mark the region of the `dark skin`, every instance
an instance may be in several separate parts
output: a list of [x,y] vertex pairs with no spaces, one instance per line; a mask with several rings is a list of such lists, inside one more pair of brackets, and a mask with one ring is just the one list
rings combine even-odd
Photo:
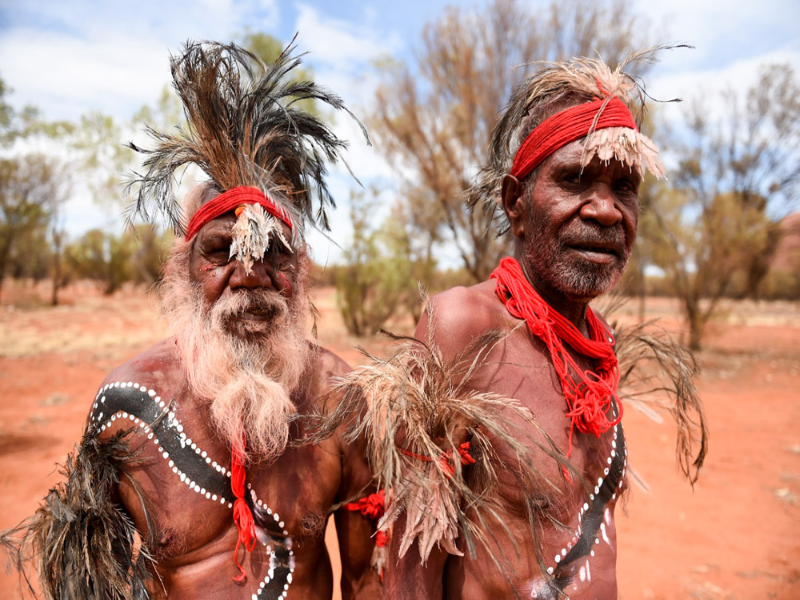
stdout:
[[[239,574],[233,559],[238,536],[230,508],[194,492],[181,482],[145,435],[137,432],[130,441],[132,450],[140,449],[143,462],[131,475],[142,490],[153,527],[155,544],[150,549],[157,561],[155,581],[149,586],[153,598],[252,598],[271,565],[265,546],[257,542],[253,553],[240,550],[238,556],[248,578],[244,584],[231,580]],[[324,542],[325,524],[334,504],[366,495],[372,477],[365,462],[363,439],[350,445],[338,434],[319,444],[290,447],[271,464],[252,464],[247,467],[247,482],[281,520],[281,526],[291,539],[294,567],[287,598],[314,599],[332,598],[333,587],[331,564]],[[207,224],[193,241],[189,278],[200,286],[206,305],[212,305],[221,295],[259,289],[273,290],[290,301],[295,290],[297,255],[282,249],[254,264],[249,275],[237,259],[227,259],[234,214],[227,214]],[[113,371],[103,382],[134,381],[173,401],[173,409],[186,434],[216,462],[230,469],[231,449],[217,436],[211,424],[207,401],[194,397],[188,385],[175,339],[170,337]],[[369,566],[374,546],[374,524],[358,513],[340,509],[334,513],[342,560],[342,594],[344,598],[375,598],[381,596],[379,578]],[[329,351],[315,346],[309,365],[292,397],[299,413],[315,411],[334,380],[350,370],[346,363]],[[119,499],[145,540],[149,534],[142,507],[130,481],[124,478],[119,489]],[[269,330],[271,314],[244,313],[233,326],[245,336]],[[304,435],[299,425],[292,426],[290,435],[294,440]],[[102,434],[108,436],[121,427],[115,425]]]
[[[596,268],[622,272],[624,252],[634,243],[638,213],[639,173],[613,160],[607,166],[595,158],[581,173],[582,144],[580,140],[558,150],[541,164],[532,190],[509,175],[503,183],[502,200],[514,240],[515,255],[537,293],[587,335],[585,316],[590,297],[585,292],[552,285],[561,276],[547,263],[536,268],[538,242],[545,236],[570,242],[559,247],[559,260],[566,268]],[[419,340],[428,340],[432,312],[435,320],[433,339],[446,360],[453,357],[478,336],[493,329],[509,333],[466,385],[473,390],[490,391],[520,401],[563,453],[567,450],[570,423],[561,387],[546,346],[508,313],[495,291],[494,279],[467,288],[457,287],[435,297],[414,334]],[[537,559],[518,480],[504,465],[515,464],[510,449],[495,441],[499,481],[495,491],[501,502],[500,520],[510,529],[516,548],[498,523],[491,528],[498,540],[489,544],[494,556],[505,556],[508,578],[494,566],[485,548],[479,545],[476,560],[434,551],[423,568],[416,545],[386,575],[387,595],[394,598],[451,598],[472,599],[513,597],[512,587],[521,598],[553,598]],[[555,567],[554,557],[576,534],[587,493],[576,476],[567,481],[554,460],[535,447],[534,441],[545,442],[517,413],[509,411],[503,415],[531,434],[529,461],[552,483],[534,491],[536,504],[553,519],[539,518],[544,566]],[[625,483],[603,511],[604,526],[592,554],[576,562],[562,591],[571,599],[617,598],[614,508]],[[575,434],[570,462],[590,483],[602,475],[613,439],[611,430],[599,438],[586,434]],[[590,358],[571,353],[582,370],[595,368]],[[399,535],[394,535],[389,565],[397,561]],[[602,243],[587,231],[606,233],[615,230]],[[535,230],[537,244],[529,239]]]

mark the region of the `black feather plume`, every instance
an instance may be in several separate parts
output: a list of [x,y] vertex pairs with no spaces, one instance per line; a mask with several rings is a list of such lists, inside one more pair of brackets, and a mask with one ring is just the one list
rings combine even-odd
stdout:
[[[145,150],[130,143],[131,148],[148,156],[144,161],[145,175],[137,174],[131,185],[140,187],[130,215],[148,220],[157,215],[164,217],[176,233],[184,233],[188,215],[182,215],[175,193],[175,171],[182,166],[193,162],[206,173],[220,192],[239,186],[252,186],[260,189],[285,207],[300,225],[305,218],[323,229],[329,229],[327,209],[336,205],[325,182],[328,164],[337,161],[346,146],[319,117],[301,109],[297,103],[302,100],[314,100],[346,113],[358,123],[368,142],[366,130],[345,106],[339,97],[310,81],[290,80],[289,74],[301,64],[301,57],[291,55],[295,49],[294,40],[272,65],[266,65],[254,54],[236,45],[207,42],[187,42],[183,54],[171,58],[173,85],[183,105],[187,126],[172,134],[147,129],[156,144],[155,149]],[[318,200],[314,208],[313,194]]]

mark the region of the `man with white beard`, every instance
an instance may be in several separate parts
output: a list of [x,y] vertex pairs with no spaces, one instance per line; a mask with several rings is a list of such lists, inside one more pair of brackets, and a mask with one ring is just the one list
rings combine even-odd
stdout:
[[[365,517],[378,498],[369,495],[371,479],[362,442],[350,443],[339,434],[317,444],[302,443],[308,433],[300,416],[317,412],[336,377],[350,370],[340,358],[305,338],[309,309],[306,286],[309,261],[303,236],[304,222],[315,217],[325,225],[324,207],[332,202],[324,183],[325,161],[335,161],[344,145],[317,117],[298,109],[295,100],[312,99],[346,111],[339,99],[310,82],[287,83],[285,75],[300,62],[289,56],[290,48],[270,67],[235,45],[191,44],[171,61],[174,84],[184,106],[189,127],[174,134],[152,133],[157,147],[147,153],[136,210],[146,217],[153,201],[179,231],[162,283],[162,306],[175,334],[114,370],[103,383],[91,408],[86,435],[64,470],[68,480],[51,492],[35,516],[2,539],[21,560],[34,559],[47,598],[330,598],[333,590],[332,568],[323,540],[327,518],[334,510],[342,559],[342,590],[344,598],[380,596],[379,576],[371,569],[374,525]],[[191,161],[203,169],[210,180],[192,191],[179,209],[173,193],[173,172]],[[320,199],[312,212],[311,188]]]

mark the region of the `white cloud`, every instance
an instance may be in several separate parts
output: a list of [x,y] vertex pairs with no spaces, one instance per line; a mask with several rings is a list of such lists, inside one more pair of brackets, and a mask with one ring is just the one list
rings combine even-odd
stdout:
[[652,2],[644,0],[638,3],[641,11],[652,23],[657,42],[662,43],[673,41],[688,43],[696,47],[694,51],[683,53],[673,69],[677,71],[693,70],[697,68],[706,68],[743,59],[749,55],[768,52],[783,46],[796,49],[800,48],[796,32],[796,24],[800,18],[800,5],[794,0],[762,0],[755,2],[740,0],[671,0],[667,2]]
[[14,60],[4,61],[1,67],[3,76],[15,90],[12,100],[19,103],[30,103],[39,106],[48,118],[63,118],[74,119],[88,109],[100,109],[118,116],[127,117],[139,106],[157,96],[166,81],[168,74],[164,49],[148,41],[129,41],[121,45],[118,39],[109,33],[89,41],[62,34],[26,29],[16,31],[0,38],[0,56],[14,56]]
[[278,12],[277,3],[269,0],[203,0],[201,5],[184,0],[179,2],[122,2],[100,3],[75,0],[31,3],[8,11],[9,25],[0,37],[0,74],[15,91],[10,100],[16,104],[32,103],[42,108],[47,117],[74,119],[87,110],[98,109],[122,119],[127,118],[141,105],[154,101],[169,80],[168,52],[176,52],[187,39],[218,39],[225,42],[248,26],[275,32]]
[[665,116],[670,119],[678,117],[685,110],[688,103],[695,99],[702,99],[710,117],[725,115],[729,108],[723,94],[731,90],[741,95],[758,81],[760,68],[766,64],[777,63],[788,63],[794,67],[797,74],[800,75],[800,50],[794,51],[777,50],[729,63],[720,67],[681,72],[672,72],[659,76],[657,71],[648,80],[648,92],[655,98],[662,100],[678,97],[684,98],[685,103],[664,105]]
[[338,71],[356,72],[365,66],[369,61],[396,50],[400,45],[399,37],[394,33],[384,36],[369,28],[365,24],[360,27],[347,21],[320,14],[318,10],[306,4],[298,4],[297,29],[302,37],[302,47],[311,51],[315,65],[334,66]]

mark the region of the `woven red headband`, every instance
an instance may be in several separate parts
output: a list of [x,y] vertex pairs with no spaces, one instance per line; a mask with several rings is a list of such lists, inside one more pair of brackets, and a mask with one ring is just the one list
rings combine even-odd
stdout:
[[[553,115],[544,121],[529,134],[516,153],[510,174],[521,180],[557,150],[571,142],[584,137],[588,134],[597,115],[603,104],[603,98],[571,107]],[[612,127],[624,127],[638,131],[634,118],[625,104],[618,98],[613,98],[607,104],[600,115],[594,129],[597,130]]]
[[282,221],[293,231],[293,224],[288,212],[274,202],[259,189],[251,187],[235,187],[214,198],[200,207],[190,220],[185,237],[189,241],[201,228],[209,222],[230,211],[244,204],[259,204],[269,213]]

